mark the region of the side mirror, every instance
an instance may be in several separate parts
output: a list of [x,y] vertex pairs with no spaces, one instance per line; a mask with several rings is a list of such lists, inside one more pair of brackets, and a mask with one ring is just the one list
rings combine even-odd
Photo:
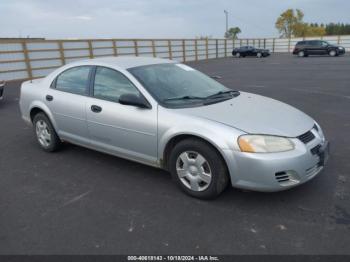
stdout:
[[135,106],[141,108],[146,108],[150,109],[152,107],[144,97],[133,94],[124,94],[119,97],[119,103],[124,105],[128,105]]

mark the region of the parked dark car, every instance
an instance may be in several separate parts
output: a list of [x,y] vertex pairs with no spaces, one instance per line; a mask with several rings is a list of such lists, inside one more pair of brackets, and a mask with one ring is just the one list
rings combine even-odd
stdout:
[[270,55],[270,53],[268,49],[262,49],[256,48],[252,46],[241,46],[241,47],[233,49],[232,54],[232,55],[236,57],[255,56],[260,58],[261,57],[266,57]]
[[345,48],[343,47],[331,44],[326,41],[320,40],[306,40],[308,41],[303,41],[297,42],[297,43],[293,51],[293,55],[297,55],[300,57],[305,57],[311,55],[325,55],[334,56],[343,55],[345,52]]
[[2,100],[3,99],[4,91],[5,82],[0,82],[0,100]]

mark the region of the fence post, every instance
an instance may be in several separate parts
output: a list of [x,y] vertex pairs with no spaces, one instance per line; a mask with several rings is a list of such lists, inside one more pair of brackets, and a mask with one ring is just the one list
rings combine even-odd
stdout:
[[209,55],[208,44],[208,38],[206,38],[206,59],[209,59]]
[[168,47],[169,55],[169,59],[172,60],[172,51],[171,42],[172,41],[168,40]]
[[198,61],[198,42],[196,38],[195,41],[195,60]]
[[224,43],[225,53],[225,57],[227,57],[227,40],[226,38]]
[[114,56],[118,56],[117,45],[116,44],[116,40],[113,39],[112,41],[113,51]]
[[338,35],[337,39],[337,43],[339,46],[340,42],[340,37],[342,36]]
[[216,39],[216,58],[218,58],[218,39]]
[[92,41],[90,40],[88,40],[89,53],[89,57],[92,58],[93,58],[93,54]]
[[264,38],[264,49],[266,49],[266,38]]
[[134,46],[135,52],[135,56],[138,56],[139,55],[138,50],[138,45],[137,40],[134,40]]
[[62,41],[58,41],[59,51],[60,55],[60,59],[63,66],[64,65],[67,63],[65,61],[64,50]]
[[183,62],[186,62],[186,52],[185,47],[186,47],[184,38],[182,41],[182,47],[183,51],[182,49],[183,53]]
[[150,41],[152,42],[152,49],[153,57],[156,57],[156,52],[155,45],[155,41],[154,40]]
[[273,54],[275,51],[275,38],[273,38],[272,49]]
[[22,47],[24,55],[25,61],[28,77],[31,79],[33,78],[32,70],[30,62],[30,60],[27,47],[27,44],[24,40],[22,43]]
[[288,42],[288,53],[290,53],[291,37],[290,39],[289,37]]

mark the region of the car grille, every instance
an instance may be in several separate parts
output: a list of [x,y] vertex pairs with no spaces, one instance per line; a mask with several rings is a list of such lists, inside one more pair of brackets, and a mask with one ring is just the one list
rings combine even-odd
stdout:
[[290,180],[289,175],[285,172],[279,172],[275,174],[276,179],[279,183],[288,182]]
[[298,139],[302,141],[305,145],[306,144],[312,141],[315,137],[315,135],[310,131],[307,132],[299,136],[298,135]]
[[319,153],[319,148],[320,150],[321,146],[320,144],[314,147],[310,150],[313,155],[315,155]]

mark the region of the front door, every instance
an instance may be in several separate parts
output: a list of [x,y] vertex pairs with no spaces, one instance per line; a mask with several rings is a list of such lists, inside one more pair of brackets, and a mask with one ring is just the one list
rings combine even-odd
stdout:
[[157,160],[157,108],[146,109],[127,105],[123,105],[118,102],[120,95],[129,93],[138,95],[142,95],[129,79],[121,73],[113,69],[105,67],[96,67],[96,69],[92,93],[86,104],[87,121],[91,142],[95,147],[107,152],[135,160],[152,164],[155,164]]

